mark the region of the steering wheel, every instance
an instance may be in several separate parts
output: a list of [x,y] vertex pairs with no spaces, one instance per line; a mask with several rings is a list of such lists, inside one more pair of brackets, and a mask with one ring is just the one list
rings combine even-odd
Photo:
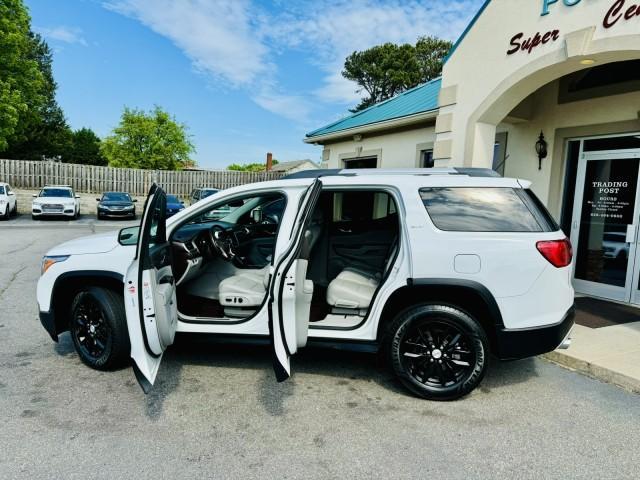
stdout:
[[209,236],[214,249],[223,259],[227,261],[231,261],[235,257],[235,253],[232,248],[231,241],[226,237],[226,233],[224,229],[218,225],[214,225],[209,231]]

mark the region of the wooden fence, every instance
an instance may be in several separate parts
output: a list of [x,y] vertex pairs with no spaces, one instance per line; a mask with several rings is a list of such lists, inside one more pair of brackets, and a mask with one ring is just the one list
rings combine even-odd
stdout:
[[78,192],[99,194],[108,191],[124,191],[136,196],[145,196],[154,180],[167,192],[182,197],[188,197],[192,190],[198,187],[227,188],[249,183],[277,179],[281,177],[281,173],[269,172],[240,172],[224,170],[215,170],[197,171],[193,170],[175,171],[145,170],[60,163],[56,162],[0,159],[0,182],[8,182],[13,188],[38,189],[48,184],[71,185]]

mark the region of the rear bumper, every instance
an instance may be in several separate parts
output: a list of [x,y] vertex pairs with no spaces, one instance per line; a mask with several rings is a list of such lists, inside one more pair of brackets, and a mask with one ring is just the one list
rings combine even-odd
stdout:
[[503,360],[527,358],[549,352],[554,350],[560,346],[568,335],[574,324],[575,310],[573,305],[566,313],[562,320],[555,324],[532,328],[522,329],[510,329],[502,328],[497,331],[497,356]]

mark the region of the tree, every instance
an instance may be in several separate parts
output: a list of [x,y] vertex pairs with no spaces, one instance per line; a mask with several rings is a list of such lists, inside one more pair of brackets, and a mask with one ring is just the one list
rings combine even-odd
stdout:
[[346,59],[342,73],[344,77],[357,83],[359,87],[357,93],[366,92],[367,96],[351,111],[357,112],[377,103],[388,99],[420,84],[438,77],[441,73],[443,62],[452,45],[450,42],[433,37],[420,37],[415,46],[408,44],[398,45],[391,43],[375,46],[367,50],[354,52]]
[[90,128],[82,128],[72,133],[72,145],[67,155],[64,159],[66,162],[71,163],[103,166],[107,165],[107,161],[100,151],[101,140]]
[[[246,164],[232,164],[227,167],[227,170],[235,171],[250,172],[261,172],[266,170],[266,166],[265,163],[250,163]],[[272,162],[272,165],[277,165],[278,161],[274,159]]]
[[22,140],[21,135],[35,112],[44,102],[43,88],[44,84],[44,79],[37,60],[34,55],[34,48],[33,37],[30,33],[30,18],[22,0],[0,0],[0,151],[4,151],[8,148],[10,140],[15,139]]
[[176,170],[182,169],[191,162],[189,157],[195,150],[185,125],[179,123],[157,105],[153,110],[147,113],[141,110],[125,108],[118,126],[114,129],[112,134],[103,140],[100,150],[110,166],[149,169]]

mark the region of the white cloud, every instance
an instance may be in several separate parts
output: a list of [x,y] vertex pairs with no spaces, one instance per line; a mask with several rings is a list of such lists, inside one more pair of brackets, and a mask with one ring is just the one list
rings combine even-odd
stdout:
[[36,27],[35,31],[47,39],[70,44],[79,44],[87,47],[87,41],[83,38],[81,29],[74,27],[58,26],[53,28],[43,27]]
[[[300,123],[306,121],[312,113],[316,102],[348,104],[353,105],[358,101],[357,85],[343,78],[340,73],[346,56],[353,52],[386,42],[415,42],[419,36],[432,35],[454,40],[479,7],[481,0],[449,0],[445,1],[423,0],[329,0],[275,1],[269,9],[249,0],[104,0],[106,8],[139,21],[157,33],[169,39],[189,57],[196,68],[227,85],[246,89],[256,103],[267,110]],[[307,62],[322,71],[322,85],[302,92],[285,93],[277,81],[279,55],[292,51],[307,53]]]
[[340,73],[345,59],[351,52],[387,42],[400,43],[415,43],[418,37],[432,35],[446,39],[455,40],[480,6],[480,0],[419,1],[379,0],[318,0],[298,4],[281,15],[279,24],[272,35],[275,42],[285,46],[314,52],[313,61],[325,72],[324,85],[315,91],[322,101],[352,103],[358,99],[357,85],[344,79]]
[[293,95],[281,93],[275,90],[271,87],[265,87],[259,94],[252,97],[255,102],[263,108],[271,112],[299,123],[305,123],[309,120],[309,116],[311,112],[311,105],[307,99],[300,95]]
[[256,35],[257,29],[254,23],[249,2],[245,0],[226,1],[222,0],[186,0],[178,2],[171,0],[113,0],[104,3],[109,9],[138,20],[157,33],[168,38],[190,58],[199,70],[221,78],[234,86],[251,84],[271,67],[266,57],[268,50]]

